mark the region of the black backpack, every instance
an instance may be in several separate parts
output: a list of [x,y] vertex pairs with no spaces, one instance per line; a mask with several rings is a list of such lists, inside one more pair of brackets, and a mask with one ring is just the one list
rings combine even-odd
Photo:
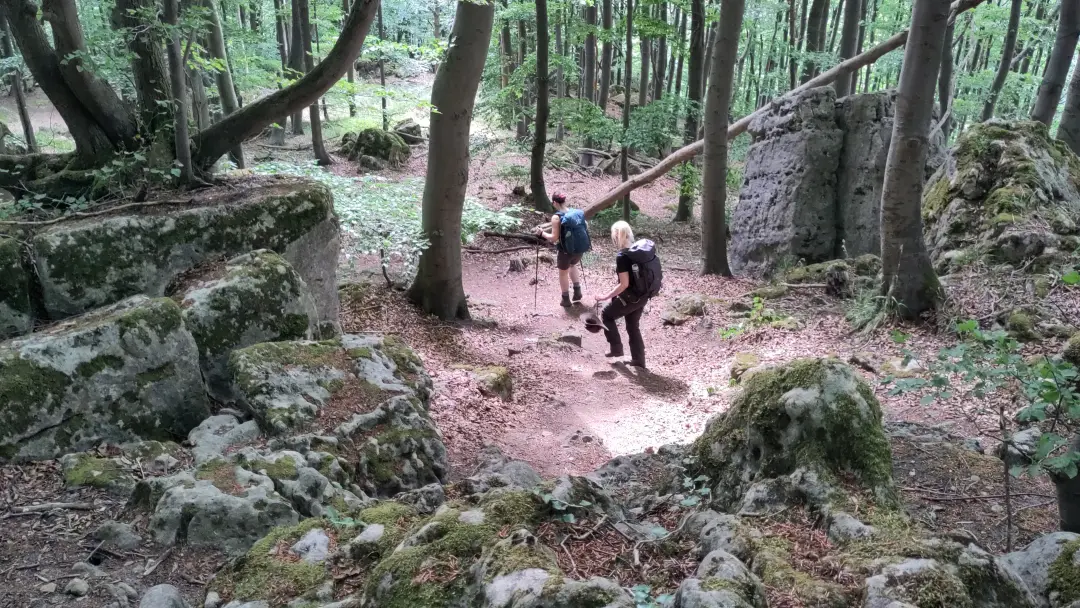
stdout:
[[660,260],[655,251],[655,244],[650,239],[643,239],[636,242],[623,253],[632,262],[629,291],[638,297],[654,297],[659,293],[662,287],[662,270]]

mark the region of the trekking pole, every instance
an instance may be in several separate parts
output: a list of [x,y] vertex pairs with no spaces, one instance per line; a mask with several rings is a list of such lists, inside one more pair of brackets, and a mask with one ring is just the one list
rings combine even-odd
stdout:
[[585,274],[585,270],[583,264],[583,257],[582,260],[579,260],[579,267],[581,272],[581,276],[583,284],[586,290],[588,290],[587,280]]
[[536,312],[537,306],[538,280],[539,252],[540,247],[538,243],[536,247],[534,265],[534,269],[535,273],[534,280],[534,313]]

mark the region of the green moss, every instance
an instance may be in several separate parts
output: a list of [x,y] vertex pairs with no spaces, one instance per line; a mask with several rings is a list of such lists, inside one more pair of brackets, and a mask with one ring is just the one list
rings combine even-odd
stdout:
[[749,370],[760,365],[760,359],[755,353],[736,353],[731,368],[730,374],[732,379],[737,381]]
[[480,506],[490,521],[501,526],[529,527],[538,522],[544,510],[545,505],[541,498],[533,492],[517,491],[499,491],[490,492],[481,499]]
[[339,357],[343,351],[339,340],[328,340],[320,342],[270,342],[257,344],[234,352],[233,358],[247,359],[251,365],[257,366],[265,364],[272,364],[284,366],[331,367],[336,367],[339,362]]
[[31,361],[24,359],[13,353],[4,353],[0,350],[0,402],[6,407],[0,408],[0,442],[23,435],[37,424],[41,416],[55,412],[66,395],[72,380],[60,371],[39,365]]
[[1008,217],[1025,211],[1029,207],[1032,197],[1031,189],[1023,185],[1011,185],[998,188],[991,193],[986,199],[985,205],[988,212],[998,217]]
[[136,382],[139,387],[144,387],[175,376],[176,375],[174,363],[170,362],[158,367],[136,374]]
[[[763,546],[754,559],[754,570],[767,588],[790,589],[804,605],[819,608],[847,608],[856,604],[858,597],[848,593],[843,587],[829,581],[819,580],[792,567],[793,558],[790,553],[790,546],[783,542],[774,542],[769,546]],[[779,541],[774,538],[768,541]]]
[[402,138],[395,133],[376,128],[368,128],[358,133],[356,137],[354,151],[350,156],[369,155],[389,162],[395,166],[399,166],[409,158],[411,150]]
[[[436,433],[429,429],[412,429],[399,427],[389,429],[384,432],[374,436],[374,442],[367,442],[362,448],[363,453],[373,480],[377,486],[385,486],[392,483],[402,471],[406,461],[387,449],[380,449],[380,446],[399,445],[415,442],[420,443],[426,440],[438,438]],[[427,455],[417,451],[416,456],[421,459],[426,467],[431,468],[433,464]]]
[[381,346],[378,347],[394,362],[400,372],[406,374],[423,367],[423,362],[409,346],[402,340],[398,337],[393,335],[384,336]]
[[1075,556],[1080,549],[1080,540],[1065,544],[1059,556],[1049,568],[1049,591],[1060,593],[1059,600],[1061,605],[1065,605],[1080,599],[1080,566],[1076,562]]
[[87,455],[79,455],[76,464],[64,470],[64,476],[65,484],[70,487],[85,486],[99,488],[106,488],[128,477],[125,472],[116,461],[111,459],[94,457]]
[[950,181],[946,176],[939,174],[936,181],[929,185],[924,191],[921,207],[924,218],[934,218],[944,210],[950,201]]
[[215,459],[201,465],[196,469],[195,476],[196,480],[209,480],[217,488],[224,493],[235,495],[241,492],[243,489],[239,484],[236,473],[236,466],[234,463],[220,459]]
[[115,320],[122,337],[132,333],[145,344],[152,344],[155,340],[160,341],[180,328],[182,324],[181,309],[176,302],[168,298],[157,298],[122,313]]
[[771,285],[758,288],[748,294],[751,298],[761,298],[762,300],[777,299],[787,295],[789,288],[784,285]]
[[973,603],[963,584],[958,578],[940,568],[929,568],[901,581],[901,588],[906,600],[913,604],[918,608],[973,608]]
[[122,369],[124,366],[124,360],[118,356],[112,355],[102,355],[79,365],[76,369],[76,374],[83,378],[89,378],[107,369]]
[[[17,240],[0,236],[0,295],[0,304],[6,305],[17,313],[29,315],[32,311],[29,294],[29,276],[23,267],[21,259],[21,247]],[[1,333],[4,328],[0,328]]]
[[260,460],[256,460],[245,464],[245,468],[254,472],[261,472],[265,471],[266,475],[275,480],[295,480],[298,476],[298,467],[296,462],[290,456],[283,456],[274,461]]
[[1067,342],[1066,347],[1063,353],[1063,358],[1078,368],[1080,368],[1080,332],[1076,332]]
[[1018,309],[1011,312],[1006,322],[1006,327],[1011,335],[1020,340],[1036,340],[1040,338],[1036,330],[1034,321],[1029,313]]
[[290,547],[312,529],[322,528],[332,535],[334,528],[330,523],[321,519],[308,519],[295,526],[277,528],[253,545],[246,555],[235,562],[229,570],[216,578],[211,587],[227,600],[234,599],[245,601],[267,600],[274,606],[282,606],[286,601],[300,596],[316,588],[329,576],[325,565],[289,559],[287,555],[278,555],[282,547]]
[[561,576],[562,572],[559,568],[556,558],[551,549],[539,543],[513,543],[504,541],[496,544],[485,551],[484,559],[487,563],[487,568],[485,572],[485,582],[489,583],[499,576],[528,569],[538,569],[547,571],[551,576]]
[[374,351],[370,348],[366,347],[361,347],[359,348],[355,348],[348,350],[348,354],[351,358],[355,360],[362,359],[372,359]]

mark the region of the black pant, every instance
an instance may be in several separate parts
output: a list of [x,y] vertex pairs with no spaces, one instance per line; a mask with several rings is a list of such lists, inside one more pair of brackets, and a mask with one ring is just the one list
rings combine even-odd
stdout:
[[614,356],[623,356],[623,346],[616,322],[618,318],[625,317],[625,323],[628,336],[632,361],[643,366],[645,362],[645,349],[639,326],[639,322],[649,298],[644,296],[634,301],[633,296],[625,294],[613,299],[603,310],[601,315],[605,334],[610,346],[611,352]]

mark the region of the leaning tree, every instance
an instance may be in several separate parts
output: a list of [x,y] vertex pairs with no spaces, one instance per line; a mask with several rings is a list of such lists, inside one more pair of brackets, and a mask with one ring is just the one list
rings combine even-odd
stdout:
[[[75,143],[75,151],[65,154],[0,155],[0,187],[17,194],[40,193],[57,200],[113,194],[123,180],[103,184],[99,170],[119,157],[126,158],[123,178],[134,184],[147,168],[169,171],[177,161],[174,123],[171,117],[174,97],[164,56],[167,40],[179,35],[186,52],[196,31],[182,31],[164,22],[157,0],[117,0],[112,25],[124,30],[128,40],[136,99],[134,105],[125,100],[82,59],[89,54],[74,0],[43,0],[41,8],[32,0],[0,0],[0,18],[6,20],[27,67],[64,121]],[[190,172],[206,179],[216,161],[283,118],[312,105],[340,79],[357,58],[377,11],[379,0],[356,0],[343,24],[342,34],[323,60],[294,83],[236,111],[189,138]],[[48,23],[51,38],[41,23]]]

